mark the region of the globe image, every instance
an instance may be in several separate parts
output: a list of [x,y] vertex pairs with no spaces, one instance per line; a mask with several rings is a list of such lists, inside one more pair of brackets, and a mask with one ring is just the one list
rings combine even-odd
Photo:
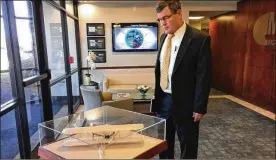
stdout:
[[144,38],[142,33],[140,33],[142,32],[136,29],[131,29],[133,30],[129,30],[126,34],[125,41],[127,45],[131,48],[139,48],[143,43]]

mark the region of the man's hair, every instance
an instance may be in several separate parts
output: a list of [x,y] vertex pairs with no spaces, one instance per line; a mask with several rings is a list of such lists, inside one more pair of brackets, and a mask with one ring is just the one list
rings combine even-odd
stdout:
[[177,10],[181,9],[181,4],[179,0],[160,0],[156,7],[156,12],[159,13],[166,7],[168,7],[173,14],[174,14],[178,11]]

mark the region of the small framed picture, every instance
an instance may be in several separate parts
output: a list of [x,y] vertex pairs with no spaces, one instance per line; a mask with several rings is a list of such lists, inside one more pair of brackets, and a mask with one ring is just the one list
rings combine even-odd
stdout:
[[87,37],[87,41],[88,49],[105,49],[105,37]]
[[91,52],[95,52],[93,53],[97,56],[96,57],[94,61],[96,63],[106,63],[106,51],[93,51]]
[[52,50],[63,50],[63,42],[62,37],[51,37],[51,42]]
[[86,26],[87,32],[87,36],[104,36],[105,34],[105,27],[104,23],[87,23]]
[[62,36],[62,31],[61,24],[59,23],[50,23],[50,28],[51,36]]

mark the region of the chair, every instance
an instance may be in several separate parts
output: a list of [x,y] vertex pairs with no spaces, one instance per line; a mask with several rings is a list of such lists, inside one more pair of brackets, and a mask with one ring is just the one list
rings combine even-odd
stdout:
[[87,86],[81,85],[80,87],[84,103],[84,107],[86,111],[87,110],[93,109],[99,107],[103,106],[102,105],[102,102],[100,94],[100,90],[96,90],[95,87],[96,86]]
[[105,75],[103,71],[96,70],[92,70],[91,73],[91,80],[98,83],[99,85],[99,89],[102,91],[104,91],[103,86],[104,88],[104,83]]
[[117,108],[133,111],[134,110],[133,103],[133,99],[130,98],[126,99],[112,100],[112,94],[109,92],[101,92],[100,90],[96,90],[94,86],[86,86],[82,85],[80,87],[83,98],[85,110],[88,110],[106,105],[111,106]]

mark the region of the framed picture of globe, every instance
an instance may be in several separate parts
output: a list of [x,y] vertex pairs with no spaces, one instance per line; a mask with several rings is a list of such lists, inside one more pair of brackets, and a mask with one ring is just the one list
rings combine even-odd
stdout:
[[156,23],[112,23],[112,42],[113,52],[140,52],[157,51],[158,49],[158,24]]
[[89,49],[105,49],[105,37],[87,37],[88,50]]
[[86,26],[87,32],[87,36],[104,36],[105,34],[105,27],[104,23],[87,23]]

